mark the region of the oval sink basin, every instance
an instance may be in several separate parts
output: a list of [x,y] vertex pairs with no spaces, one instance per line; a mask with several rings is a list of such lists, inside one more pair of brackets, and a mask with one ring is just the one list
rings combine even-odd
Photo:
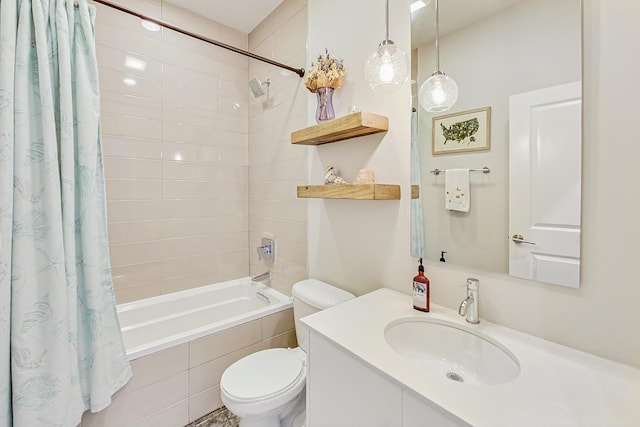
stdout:
[[417,369],[428,370],[458,382],[468,384],[495,385],[510,382],[519,375],[520,369],[517,359],[503,346],[491,338],[453,323],[435,319],[398,319],[387,325],[384,332],[386,341],[397,354],[415,364]]

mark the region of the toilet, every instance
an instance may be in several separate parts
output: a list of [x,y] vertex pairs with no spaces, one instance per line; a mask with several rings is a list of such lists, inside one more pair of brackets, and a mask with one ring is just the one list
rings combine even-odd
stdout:
[[240,427],[302,427],[305,421],[305,402],[307,334],[307,327],[299,321],[303,317],[354,298],[350,293],[315,279],[308,279],[295,283],[292,288],[295,328],[299,347],[292,349],[277,348],[260,351],[247,356],[228,367],[223,374],[220,381],[221,398],[226,407],[240,418]]

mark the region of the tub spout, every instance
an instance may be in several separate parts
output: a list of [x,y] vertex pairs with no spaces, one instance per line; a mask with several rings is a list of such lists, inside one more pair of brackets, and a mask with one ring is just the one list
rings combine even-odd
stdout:
[[251,280],[256,282],[260,282],[266,284],[267,286],[271,286],[271,281],[272,279],[271,272],[269,271],[259,275],[251,277]]

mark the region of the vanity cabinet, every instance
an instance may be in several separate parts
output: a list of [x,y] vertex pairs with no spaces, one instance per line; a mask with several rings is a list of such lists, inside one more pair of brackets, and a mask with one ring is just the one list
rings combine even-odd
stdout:
[[343,350],[335,344],[318,334],[311,332],[309,339],[307,382],[307,427],[401,426],[401,393],[398,387]]
[[[456,311],[432,303],[430,313],[417,314],[412,305],[412,296],[387,288],[382,288],[299,319],[309,330],[307,399],[308,403],[308,427],[365,426],[403,427],[518,426],[555,426],[572,427],[595,426],[639,427],[640,423],[638,400],[640,393],[640,370],[610,361],[482,320],[481,325],[470,328]],[[477,341],[464,339],[465,348],[457,350],[471,357],[468,361],[456,357],[434,358],[416,348],[416,352],[401,354],[393,349],[406,343],[408,351],[418,329],[406,332],[399,341],[389,342],[391,328],[412,320],[468,329],[471,334],[475,329],[490,345],[509,353],[509,357],[519,368],[516,378],[498,377],[505,363],[488,356],[485,345],[477,346]],[[448,375],[452,362],[468,368],[465,382],[455,381]]]
[[469,426],[456,417],[403,387],[320,334],[310,330],[309,341],[307,382],[307,427],[352,427],[356,426],[385,427],[426,427],[430,426],[447,427]]
[[426,427],[430,426],[439,427],[469,427],[470,425],[459,419],[448,412],[407,390],[403,388],[402,395],[402,421],[400,425],[403,427]]

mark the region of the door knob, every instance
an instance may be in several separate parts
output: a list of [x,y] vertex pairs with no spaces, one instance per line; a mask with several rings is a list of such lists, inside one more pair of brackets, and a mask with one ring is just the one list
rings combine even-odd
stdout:
[[511,239],[512,239],[513,242],[518,243],[522,243],[531,244],[535,245],[537,243],[535,242],[524,240],[524,237],[520,234],[514,234]]

